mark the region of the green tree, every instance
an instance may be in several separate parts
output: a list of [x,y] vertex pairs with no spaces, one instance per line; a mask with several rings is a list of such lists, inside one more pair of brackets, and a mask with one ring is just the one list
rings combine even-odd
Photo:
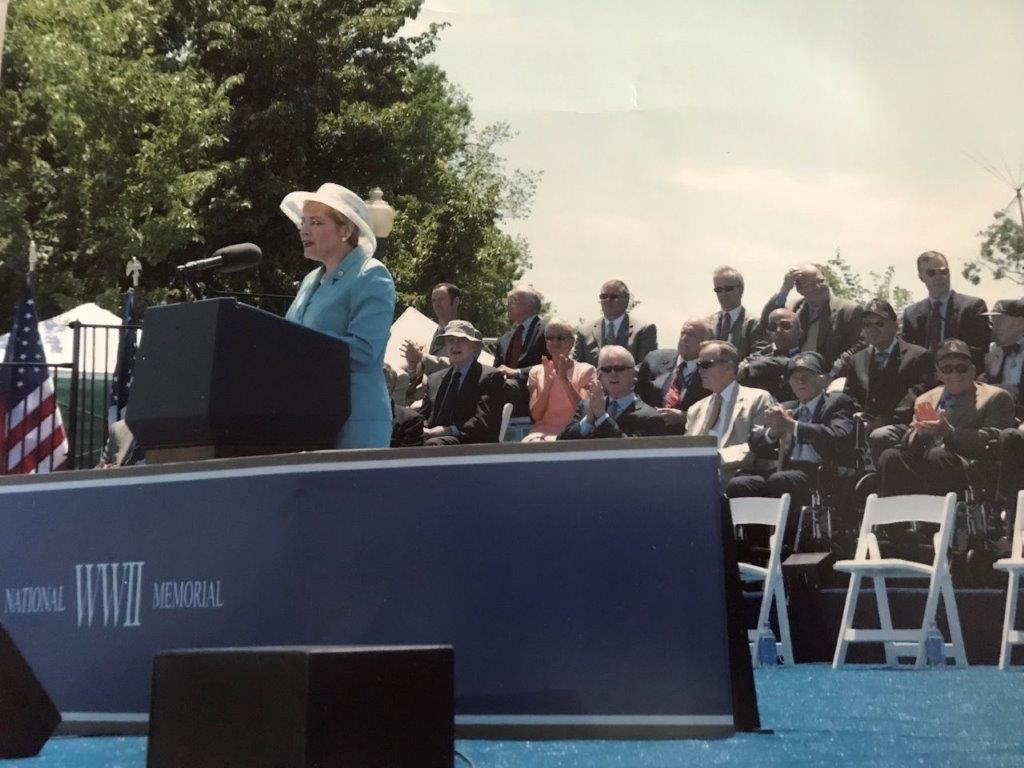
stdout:
[[232,242],[251,240],[263,247],[265,261],[255,270],[229,277],[233,289],[288,294],[311,265],[301,258],[295,229],[277,208],[286,193],[335,180],[364,195],[379,185],[397,211],[394,231],[382,255],[395,275],[400,310],[409,304],[427,310],[429,287],[445,279],[463,287],[467,314],[487,334],[504,327],[504,294],[529,265],[527,243],[502,231],[503,222],[527,214],[536,177],[506,169],[497,149],[513,135],[506,124],[475,130],[468,100],[427,57],[438,43],[439,26],[408,38],[399,32],[418,13],[421,0],[172,0],[21,0],[14,5],[0,108],[0,230],[10,236],[0,247],[7,283],[22,272],[29,232],[52,253],[38,281],[40,295],[59,307],[99,296],[111,307],[127,259],[135,255],[145,264],[144,287],[151,301],[182,298],[183,288],[175,285],[174,266]]
[[154,1],[132,0],[110,3],[95,0],[20,0],[11,5],[0,104],[0,299],[9,307],[26,271],[29,238],[34,238],[47,258],[38,267],[37,296],[43,316],[98,297],[114,307],[126,260],[136,255],[147,265],[162,262],[194,240],[200,228],[196,204],[218,175],[214,151],[222,141],[228,110],[224,85],[214,85],[209,77],[189,66],[172,66],[155,54],[151,43],[160,35],[161,12]]
[[295,189],[311,189],[330,179],[365,195],[371,187],[380,186],[398,214],[383,257],[395,276],[400,311],[410,304],[429,312],[429,289],[439,281],[455,282],[463,289],[465,314],[487,334],[504,327],[504,294],[528,265],[527,244],[501,231],[500,222],[527,214],[535,180],[531,174],[507,172],[496,148],[512,136],[508,126],[496,125],[475,132],[468,100],[426,56],[435,49],[440,29],[436,24],[418,36],[402,37],[399,30],[419,12],[420,0],[278,0],[249,5],[231,0],[172,0],[174,10],[167,23],[166,54],[209,72],[217,83],[230,83],[231,122],[221,156],[227,167],[204,199],[203,240],[182,258],[194,258],[215,245],[252,238],[264,248],[265,260],[257,271],[243,276],[250,290],[288,294],[311,265],[302,261],[294,229],[277,208],[282,196]]
[[979,258],[968,262],[963,270],[963,276],[973,284],[978,284],[983,273],[987,272],[996,280],[1007,279],[1020,285],[1024,285],[1024,227],[1002,211],[994,214],[994,221],[984,230],[978,233],[983,238]]
[[865,284],[864,278],[845,260],[837,248],[836,255],[824,265],[825,277],[833,293],[840,297],[849,299],[862,304],[873,298],[880,298],[890,303],[898,315],[913,301],[910,291],[894,283],[895,267],[891,265],[882,273],[868,272],[869,286]]

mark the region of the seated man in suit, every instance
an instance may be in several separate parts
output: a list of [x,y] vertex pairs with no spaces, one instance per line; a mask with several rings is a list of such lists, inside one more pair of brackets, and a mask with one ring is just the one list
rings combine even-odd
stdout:
[[770,346],[742,360],[738,369],[738,379],[743,385],[768,391],[778,403],[796,399],[789,387],[787,370],[790,359],[799,354],[802,331],[799,319],[795,312],[786,308],[778,308],[769,314],[765,332]]
[[749,442],[750,449],[759,457],[766,459],[777,453],[775,471],[736,476],[725,489],[728,497],[780,497],[787,492],[792,496],[785,542],[791,545],[794,541],[799,509],[810,503],[812,490],[817,482],[823,464],[835,464],[852,454],[854,437],[853,402],[844,393],[826,393],[828,367],[819,353],[803,352],[789,362],[789,384],[796,396],[796,400],[769,407],[764,417],[766,428],[752,433]]
[[573,352],[574,359],[596,366],[599,350],[607,345],[617,345],[626,348],[633,356],[635,360],[642,361],[649,353],[657,348],[657,331],[655,325],[642,322],[627,311],[631,295],[627,287],[621,280],[608,280],[601,288],[599,295],[602,317],[581,327]]
[[701,344],[713,338],[711,322],[706,318],[694,318],[683,323],[676,349],[655,350],[649,353],[640,365],[636,387],[637,393],[649,405],[656,408],[665,420],[670,433],[683,434],[687,410],[692,404],[711,394],[702,385],[697,365]]
[[1015,418],[1019,421],[1024,419],[1024,300],[1000,300],[995,303],[991,312],[983,313],[991,317],[993,339],[985,359],[985,370],[979,380],[1004,388],[1013,397],[1015,404]]
[[529,397],[527,382],[530,368],[540,364],[543,357],[549,357],[545,339],[546,322],[539,316],[543,299],[540,293],[531,286],[519,285],[512,288],[507,295],[506,306],[508,317],[515,326],[499,338],[496,345],[494,360],[495,367],[505,379],[500,401],[513,403],[513,416],[529,416]]
[[899,446],[883,451],[879,463],[881,496],[915,494],[942,494],[963,489],[967,481],[961,457],[979,456],[988,443],[998,439],[999,431],[1013,426],[1013,402],[1006,390],[976,381],[971,347],[958,339],[948,339],[940,344],[935,355],[939,385],[917,398],[911,427]]
[[906,341],[925,348],[934,354],[941,342],[947,339],[959,339],[971,347],[972,361],[978,370],[983,370],[983,358],[989,342],[989,328],[985,317],[986,305],[982,299],[957,293],[951,290],[950,272],[946,257],[937,251],[926,251],[917,257],[917,268],[919,277],[928,290],[928,297],[904,309],[902,324],[902,336]]
[[585,398],[578,408],[573,420],[559,436],[559,440],[601,438],[652,436],[662,436],[667,434],[667,429],[662,418],[655,409],[645,403],[636,396],[634,389],[636,374],[635,362],[630,352],[623,347],[612,345],[601,348],[598,358],[598,378],[590,387]]
[[716,269],[713,274],[713,287],[720,309],[713,314],[711,320],[715,339],[731,342],[737,350],[741,360],[747,357],[759,346],[763,344],[757,317],[748,317],[742,303],[744,288],[744,279],[740,272],[729,266],[723,266]]
[[934,385],[934,366],[931,355],[923,348],[897,338],[897,314],[889,303],[880,299],[872,299],[865,305],[864,337],[868,347],[853,354],[842,357],[832,372],[836,378],[845,377],[844,392],[853,400],[858,419],[863,423],[871,453],[877,467],[882,451],[898,444],[909,427],[916,398]]
[[691,407],[687,413],[686,434],[693,436],[708,435],[716,437],[720,458],[719,474],[723,487],[736,471],[751,464],[753,459],[748,447],[748,439],[753,431],[764,426],[764,415],[775,402],[768,392],[740,386],[737,380],[738,352],[731,343],[712,339],[701,345],[697,364],[703,385],[711,394]]
[[785,275],[780,291],[768,301],[762,313],[761,324],[767,326],[770,314],[773,310],[786,306],[786,300],[793,287],[801,297],[792,307],[799,317],[802,330],[800,345],[802,351],[815,351],[823,356],[827,372],[844,351],[850,350],[859,344],[863,311],[860,305],[848,300],[833,296],[826,281],[823,268],[815,264],[805,264],[788,271]]
[[435,372],[428,378],[427,391],[420,409],[425,425],[423,432],[425,446],[432,446],[497,442],[500,425],[500,394],[503,376],[495,369],[480,364],[477,359],[483,346],[481,334],[468,321],[452,320],[445,329],[446,352],[451,364],[449,368]]

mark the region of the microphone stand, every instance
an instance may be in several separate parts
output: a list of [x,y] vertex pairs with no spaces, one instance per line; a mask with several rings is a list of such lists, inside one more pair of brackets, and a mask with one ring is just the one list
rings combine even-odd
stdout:
[[191,292],[195,300],[199,301],[205,299],[204,292],[197,279],[196,273],[191,270],[180,272],[184,281]]

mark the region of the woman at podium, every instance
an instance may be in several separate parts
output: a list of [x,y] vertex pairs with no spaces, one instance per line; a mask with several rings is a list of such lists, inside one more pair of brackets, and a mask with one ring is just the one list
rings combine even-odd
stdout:
[[377,242],[369,224],[366,204],[357,194],[337,184],[325,183],[315,192],[298,191],[289,194],[281,202],[281,209],[298,227],[304,257],[321,264],[305,277],[286,315],[286,319],[342,339],[349,345],[351,414],[339,437],[338,448],[389,447],[392,426],[390,402],[383,373],[384,356],[394,315],[395,289],[392,277],[384,264],[372,257]]

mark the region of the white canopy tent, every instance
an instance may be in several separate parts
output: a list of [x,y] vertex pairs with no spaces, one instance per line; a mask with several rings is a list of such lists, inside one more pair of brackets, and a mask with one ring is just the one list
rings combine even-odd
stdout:
[[[97,325],[118,326],[122,325],[120,317],[91,302],[83,304],[57,316],[39,322],[38,328],[48,365],[71,364],[73,360],[74,329],[69,326],[74,320],[85,325]],[[82,333],[79,355],[79,370],[84,373],[103,374],[112,374],[116,367],[119,333],[100,331]],[[0,357],[6,350],[9,334],[3,334],[0,338]]]

